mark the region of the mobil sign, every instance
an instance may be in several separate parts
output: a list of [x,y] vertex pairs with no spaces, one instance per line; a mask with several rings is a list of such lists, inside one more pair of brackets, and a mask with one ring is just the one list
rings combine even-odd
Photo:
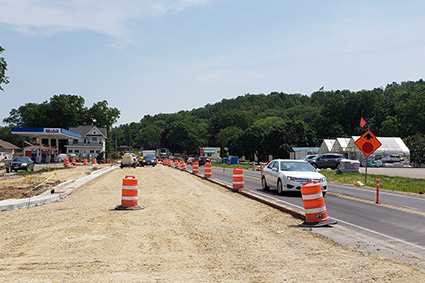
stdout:
[[61,129],[59,128],[44,128],[44,133],[47,134],[56,134],[61,133]]

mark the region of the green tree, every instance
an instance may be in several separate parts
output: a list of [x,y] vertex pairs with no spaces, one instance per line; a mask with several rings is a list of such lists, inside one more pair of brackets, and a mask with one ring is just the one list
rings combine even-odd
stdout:
[[235,155],[239,155],[242,153],[240,147],[239,143],[237,142],[243,134],[243,130],[240,128],[235,126],[231,126],[223,129],[217,134],[217,139],[220,144],[221,151],[221,157],[224,157],[225,152],[224,148],[228,148],[230,154]]
[[[7,84],[9,83],[9,79],[6,75],[7,68],[7,64],[6,60],[2,57],[0,57],[0,90],[3,91],[2,84]],[[0,45],[0,55],[4,50]]]
[[407,146],[410,150],[410,160],[413,165],[418,168],[421,164],[425,163],[425,136],[419,132],[414,135],[410,136],[407,138],[405,140]]
[[117,122],[117,121],[120,116],[120,112],[121,111],[116,108],[110,107],[108,107],[108,102],[105,100],[96,103],[94,103],[92,107],[88,109],[88,115],[87,113],[88,119],[87,123],[88,122],[99,127],[106,127],[108,130],[111,129],[113,124]]

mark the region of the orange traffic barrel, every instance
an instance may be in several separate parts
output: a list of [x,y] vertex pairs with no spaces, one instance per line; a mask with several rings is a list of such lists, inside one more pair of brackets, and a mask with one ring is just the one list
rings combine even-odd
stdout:
[[192,165],[192,173],[194,174],[198,174],[199,172],[199,163],[198,161],[194,161]]
[[84,158],[83,163],[85,165],[89,164],[88,163],[87,158]]
[[236,191],[240,189],[244,189],[244,173],[242,168],[234,168],[233,171],[233,190],[237,190]]
[[205,164],[204,167],[204,178],[211,178],[212,176],[212,167],[211,162],[210,164],[209,162]]
[[178,160],[175,160],[174,163],[174,168],[178,169],[179,168],[179,164]]
[[69,159],[67,158],[65,158],[64,161],[64,167],[70,167]]
[[182,171],[186,171],[186,163],[183,161],[181,161],[180,164],[180,168]]
[[74,159],[73,157],[71,161],[72,165],[74,165],[75,167],[76,161],[75,157]]
[[122,183],[122,191],[121,204],[120,206],[116,206],[115,210],[137,210],[144,209],[138,205],[138,181],[136,177],[134,176],[125,176]]
[[300,226],[307,227],[316,227],[325,226],[338,223],[336,222],[338,221],[332,220],[328,216],[322,191],[320,183],[314,181],[305,183],[301,186],[301,190],[303,202],[304,209],[306,218],[306,221],[300,224]]
[[97,159],[95,157],[94,159],[93,157],[92,162],[93,165],[97,163]]

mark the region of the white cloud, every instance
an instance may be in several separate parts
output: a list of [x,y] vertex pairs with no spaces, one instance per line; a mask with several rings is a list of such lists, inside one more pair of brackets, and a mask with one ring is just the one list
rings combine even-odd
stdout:
[[141,0],[137,1],[127,0],[72,0],[68,1],[48,0],[0,0],[0,25],[6,25],[12,27],[18,32],[28,35],[32,35],[40,33],[45,34],[81,30],[88,30],[125,40],[130,38],[131,29],[130,27],[133,22],[139,19],[166,15],[167,13],[178,12],[199,5],[209,2],[211,0]]

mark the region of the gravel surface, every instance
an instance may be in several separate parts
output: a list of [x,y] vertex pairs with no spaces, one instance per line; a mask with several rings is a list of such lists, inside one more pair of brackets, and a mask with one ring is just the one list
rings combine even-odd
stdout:
[[[214,282],[419,282],[425,278],[425,273],[414,266],[371,255],[365,255],[355,250],[342,247],[325,238],[313,234],[307,229],[299,227],[300,220],[192,175],[164,166],[116,169],[82,186],[62,201],[28,209],[0,212],[0,281],[7,282]],[[113,209],[121,203],[122,179],[127,175],[135,176],[139,182],[139,204],[144,210],[120,211]]]

